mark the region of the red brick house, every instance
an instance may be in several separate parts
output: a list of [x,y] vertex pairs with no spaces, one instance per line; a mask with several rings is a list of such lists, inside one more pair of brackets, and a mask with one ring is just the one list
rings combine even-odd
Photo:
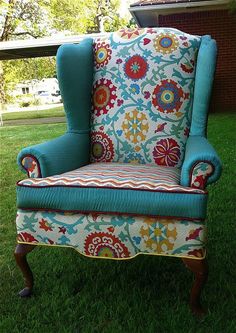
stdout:
[[144,0],[131,4],[130,11],[140,27],[150,26],[173,27],[189,33],[202,35],[209,34],[217,41],[218,49],[218,60],[211,109],[213,111],[236,111],[236,12],[232,13],[229,9],[230,0],[168,0]]

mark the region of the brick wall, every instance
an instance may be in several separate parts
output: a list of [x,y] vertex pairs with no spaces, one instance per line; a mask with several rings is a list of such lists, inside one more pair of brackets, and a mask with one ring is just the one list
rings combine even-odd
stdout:
[[186,13],[181,13],[163,16],[164,15],[159,15],[159,27],[173,27],[192,34],[200,34],[198,35],[210,34],[217,41],[218,49],[218,59],[215,79],[211,107],[211,111],[236,111],[236,14],[232,14],[225,10],[218,10],[213,11],[200,12]]

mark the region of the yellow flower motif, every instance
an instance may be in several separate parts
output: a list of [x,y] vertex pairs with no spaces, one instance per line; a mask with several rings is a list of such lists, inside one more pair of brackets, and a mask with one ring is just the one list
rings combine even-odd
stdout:
[[171,33],[161,33],[155,38],[154,42],[154,46],[157,52],[163,53],[164,54],[168,54],[173,52],[178,48],[179,44],[179,42],[177,36]]
[[149,127],[146,115],[144,113],[140,112],[135,109],[135,110],[132,111],[128,113],[126,113],[125,118],[122,124],[122,128],[124,132],[126,138],[133,143],[138,143],[144,140],[145,140]]
[[173,249],[174,245],[174,243],[177,237],[177,233],[175,225],[171,222],[165,219],[162,219],[158,220],[154,218],[146,218],[144,221],[145,224],[140,228],[140,234],[141,236],[144,240],[146,247],[157,253],[163,253]]

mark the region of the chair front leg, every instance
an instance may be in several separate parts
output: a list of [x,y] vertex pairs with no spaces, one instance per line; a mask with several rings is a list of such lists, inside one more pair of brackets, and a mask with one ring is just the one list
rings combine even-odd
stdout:
[[182,259],[187,268],[191,270],[194,274],[195,275],[195,279],[191,290],[190,299],[190,307],[192,312],[196,315],[201,316],[205,314],[206,312],[203,308],[201,304],[201,292],[207,280],[208,276],[208,267],[207,260],[205,259],[200,260],[183,258],[184,259]]
[[31,270],[27,261],[26,255],[34,249],[35,247],[34,245],[24,244],[17,244],[15,250],[14,255],[16,262],[22,273],[24,278],[25,284],[25,288],[23,289],[19,292],[19,296],[23,297],[27,297],[31,296],[32,292],[33,284],[34,283],[33,274]]

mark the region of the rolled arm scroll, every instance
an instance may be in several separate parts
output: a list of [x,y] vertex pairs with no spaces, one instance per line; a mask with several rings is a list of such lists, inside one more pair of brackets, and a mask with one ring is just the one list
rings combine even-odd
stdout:
[[32,155],[28,154],[29,155],[26,155],[22,158],[20,164],[21,162],[21,168],[23,168],[27,173],[29,178],[39,178],[43,177],[41,175],[40,164],[36,157]]
[[217,154],[214,149],[205,137],[199,136],[190,136],[187,141],[185,157],[181,172],[181,185],[186,186],[204,189],[206,185],[215,182],[220,176],[222,171],[222,167],[221,162]]
[[47,177],[53,175],[59,174],[78,168],[83,165],[86,165],[89,161],[90,142],[89,135],[89,131],[79,131],[82,133],[67,133],[64,135],[48,142],[25,148],[19,153],[17,160],[19,166],[21,170],[28,173],[28,176],[33,178],[38,177]]

